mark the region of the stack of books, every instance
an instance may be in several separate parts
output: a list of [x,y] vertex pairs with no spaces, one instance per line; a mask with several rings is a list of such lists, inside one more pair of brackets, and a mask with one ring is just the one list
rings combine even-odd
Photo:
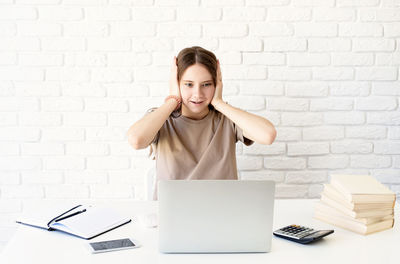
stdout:
[[394,193],[371,176],[367,175],[331,175],[331,183],[325,184],[323,192],[321,194],[321,199],[317,204],[315,210],[315,218],[339,227],[347,229],[364,235],[392,228],[394,224],[394,208],[396,197]]

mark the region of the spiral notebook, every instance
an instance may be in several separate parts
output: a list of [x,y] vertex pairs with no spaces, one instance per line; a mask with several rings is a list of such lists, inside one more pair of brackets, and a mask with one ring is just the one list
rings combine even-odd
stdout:
[[88,206],[80,205],[59,205],[54,207],[38,210],[24,215],[16,220],[17,223],[40,228],[46,229],[50,231],[60,231],[85,239],[90,239],[98,236],[130,222],[131,219],[122,215],[114,209],[107,207]]

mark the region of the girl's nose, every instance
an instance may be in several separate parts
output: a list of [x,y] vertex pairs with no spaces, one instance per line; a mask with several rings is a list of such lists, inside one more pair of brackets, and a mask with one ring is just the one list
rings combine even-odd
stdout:
[[195,85],[193,90],[193,94],[199,96],[201,93],[201,86],[199,85]]

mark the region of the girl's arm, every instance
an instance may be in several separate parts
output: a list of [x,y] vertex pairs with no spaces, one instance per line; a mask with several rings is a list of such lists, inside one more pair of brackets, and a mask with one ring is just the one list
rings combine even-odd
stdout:
[[[132,125],[129,129],[127,133],[128,141],[134,149],[140,149],[145,148],[150,145],[150,144],[162,126],[176,108],[178,106],[178,102],[175,99],[171,98],[162,105],[154,111],[146,115],[141,119]],[[177,60],[175,56],[172,63],[171,71],[170,82],[169,84],[170,95],[181,97],[177,77]]]
[[264,144],[268,145],[272,144],[275,139],[277,133],[272,123],[263,117],[252,114],[230,105],[226,103],[222,101],[215,101],[213,105],[215,109],[222,113],[243,130],[243,136],[256,142],[260,144]]
[[214,107],[217,110],[223,114],[227,117],[234,123],[241,128],[243,132],[243,136],[256,142],[262,144],[272,144],[275,139],[277,133],[275,128],[272,123],[268,120],[260,116],[255,115],[229,105],[225,103],[222,99],[222,78],[219,61],[218,60],[217,78],[217,82],[215,91],[213,99],[211,103]]
[[128,141],[134,149],[141,149],[145,148],[150,145],[150,144],[162,126],[177,106],[178,105],[177,101],[172,98],[166,101],[162,106],[158,108],[154,111],[146,115],[141,119],[132,125],[129,129],[127,133]]

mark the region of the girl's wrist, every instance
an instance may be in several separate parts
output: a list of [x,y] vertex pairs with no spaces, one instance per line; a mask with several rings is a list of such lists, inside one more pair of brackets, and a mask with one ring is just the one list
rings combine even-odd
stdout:
[[182,103],[182,100],[180,96],[174,95],[170,95],[166,97],[164,101],[165,102],[166,102],[170,100],[174,100],[175,101],[177,105],[175,109],[174,110],[174,111],[178,110]]
[[218,106],[222,104],[220,103],[224,103],[225,102],[221,99],[217,100],[214,100],[212,103],[212,104],[214,107],[214,108],[218,110]]

